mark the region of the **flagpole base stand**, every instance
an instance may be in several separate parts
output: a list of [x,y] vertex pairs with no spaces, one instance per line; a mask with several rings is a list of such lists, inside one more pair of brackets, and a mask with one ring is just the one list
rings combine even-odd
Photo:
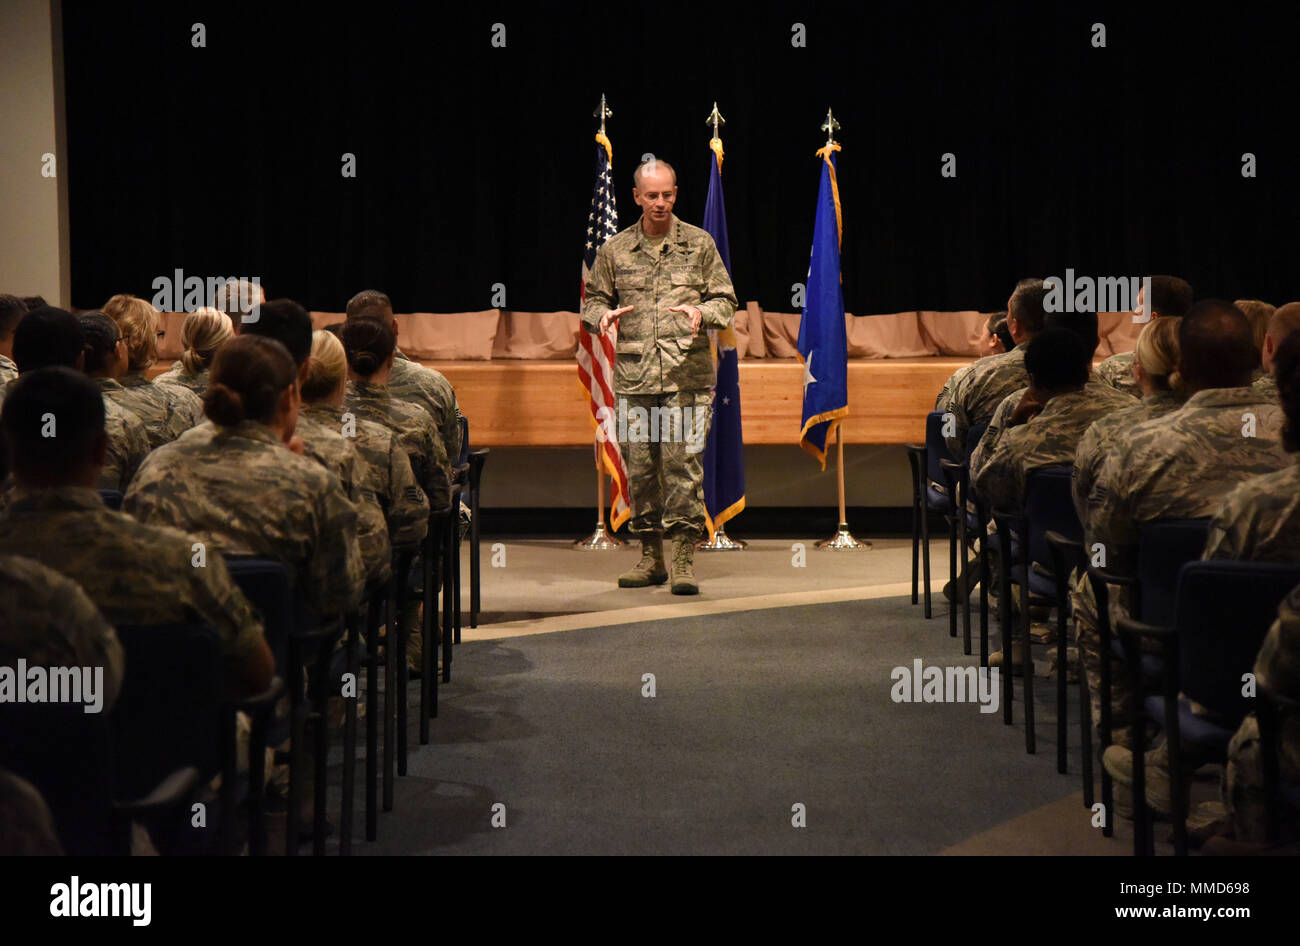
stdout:
[[713,539],[697,543],[696,548],[702,551],[736,551],[745,549],[748,545],[744,540],[733,539],[727,535],[724,527],[718,527],[715,531]]
[[816,543],[816,547],[820,549],[845,550],[872,549],[870,541],[860,541],[855,539],[848,530],[847,523],[841,522],[834,537],[826,540],[821,540]]
[[590,551],[605,551],[619,548],[626,544],[623,540],[606,531],[605,523],[599,523],[593,533],[585,538],[576,540],[573,544],[576,549]]

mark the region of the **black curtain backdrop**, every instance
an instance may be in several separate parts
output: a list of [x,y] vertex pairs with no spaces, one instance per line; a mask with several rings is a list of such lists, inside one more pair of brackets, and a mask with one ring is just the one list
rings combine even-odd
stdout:
[[[636,222],[630,172],[645,151],[674,163],[679,175],[678,216],[701,222],[709,161],[707,116],[715,99],[726,120],[724,180],[737,295],[776,311],[792,311],[791,289],[807,272],[826,108],[842,122],[839,174],[844,216],[843,268],[846,305],[857,313],[1001,307],[1021,276],[1180,274],[1203,296],[1256,297],[1279,303],[1300,297],[1290,260],[1300,194],[1295,175],[1294,46],[1300,8],[1229,6],[1144,11],[1109,2],[1058,10],[1048,6],[780,3],[718,8],[699,3],[567,4],[516,10],[491,4],[386,6],[378,4],[64,3],[73,304],[89,309],[120,290],[149,297],[158,275],[259,276],[272,296],[292,296],[314,309],[337,311],[361,287],[384,288],[401,312],[491,309],[493,283],[505,284],[508,309],[546,311],[574,308],[594,167],[594,107],[607,94],[622,226]],[[1242,178],[1242,153],[1256,154],[1258,178]],[[940,177],[942,153],[956,155],[957,178]],[[1093,49],[1091,23],[1105,23],[1107,48]],[[356,154],[357,178],[341,176],[343,152]],[[206,49],[191,46],[192,24],[206,26]],[[490,45],[496,22],[506,25],[506,48]],[[806,27],[807,47],[790,44],[796,22]]]

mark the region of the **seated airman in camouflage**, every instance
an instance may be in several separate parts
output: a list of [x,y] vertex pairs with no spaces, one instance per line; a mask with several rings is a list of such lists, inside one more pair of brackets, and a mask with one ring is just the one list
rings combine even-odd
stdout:
[[1274,310],[1269,319],[1263,341],[1260,346],[1261,364],[1261,373],[1253,384],[1262,396],[1275,399],[1278,395],[1278,386],[1275,377],[1275,363],[1277,351],[1285,339],[1300,329],[1300,303],[1289,303]]
[[1144,327],[1136,344],[1133,371],[1141,399],[1102,416],[1092,423],[1078,442],[1072,470],[1072,489],[1076,511],[1082,523],[1086,519],[1088,498],[1096,478],[1108,456],[1119,449],[1118,443],[1136,423],[1168,414],[1186,403],[1187,393],[1178,374],[1178,328],[1182,320],[1177,317],[1150,320]]
[[0,666],[15,666],[18,659],[24,659],[29,666],[103,668],[103,711],[111,710],[119,693],[124,670],[124,653],[115,630],[105,619],[77,583],[36,560],[4,553],[0,558]]
[[1041,279],[1024,279],[1017,284],[1009,300],[1006,326],[1016,344],[1011,351],[978,359],[960,379],[954,380],[945,410],[952,411],[953,423],[944,430],[949,451],[956,459],[964,459],[966,454],[965,440],[970,427],[989,422],[998,406],[1007,395],[1024,388],[1027,380],[1024,364],[1024,351],[1029,341],[1044,328],[1046,317],[1044,303],[1048,291]]
[[308,450],[335,456],[347,452],[358,458],[357,501],[361,522],[360,539],[364,558],[371,562],[384,561],[383,577],[391,571],[386,565],[391,557],[390,544],[418,544],[427,534],[429,510],[427,498],[415,480],[409,458],[390,429],[357,416],[344,408],[347,373],[346,355],[341,341],[331,332],[315,331],[308,374],[302,385],[303,403],[299,419],[315,423],[311,434],[303,433]]
[[272,339],[245,334],[229,342],[217,353],[204,403],[210,421],[153,452],[130,483],[123,508],[142,522],[173,525],[197,536],[208,544],[209,561],[214,553],[249,555],[284,562],[295,577],[302,599],[324,617],[349,612],[359,603],[365,577],[356,532],[357,513],[335,476],[292,449],[299,405],[296,366],[285,346]]
[[[1151,300],[1145,299],[1145,285],[1139,289],[1136,308],[1138,316],[1143,318],[1180,317],[1186,314],[1195,299],[1191,285],[1181,278],[1165,275],[1150,276]],[[1134,352],[1123,352],[1108,357],[1098,364],[1094,371],[1094,379],[1134,396],[1140,396],[1132,371]]]
[[[274,661],[254,611],[234,583],[221,559],[196,547],[196,537],[177,530],[140,522],[104,506],[94,489],[107,447],[104,400],[92,381],[68,368],[52,368],[24,373],[12,387],[0,417],[17,490],[0,519],[0,554],[32,558],[77,583],[106,620],[115,624],[153,625],[196,620],[209,624],[218,635],[227,664],[227,681],[232,688],[257,692],[269,685]],[[96,636],[108,663],[120,662],[120,652],[91,626],[79,633]],[[51,417],[56,425],[54,436],[47,436]]]
[[[388,382],[389,394],[396,399],[418,405],[428,412],[438,430],[449,459],[453,461],[459,458],[462,446],[459,425],[459,410],[454,388],[444,375],[434,369],[414,363],[397,347]],[[398,327],[390,299],[386,294],[373,290],[365,290],[353,296],[346,305],[347,320],[359,318],[376,318],[387,323],[397,339]]]
[[1006,324],[1006,312],[990,314],[984,325],[979,343],[977,360],[961,367],[947,380],[936,399],[934,411],[948,411],[952,392],[957,382],[975,366],[986,358],[1005,353],[1015,347],[1013,340],[1009,346],[1005,343],[1011,340]]
[[234,336],[233,325],[229,315],[214,308],[204,307],[187,314],[183,324],[181,338],[183,349],[179,359],[165,372],[155,379],[156,383],[175,385],[186,388],[201,398],[206,388],[212,360],[220,346]]
[[[1209,299],[1195,304],[1179,325],[1179,373],[1190,396],[1183,408],[1136,424],[1106,459],[1088,497],[1084,522],[1086,548],[1102,547],[1107,568],[1126,574],[1135,570],[1139,525],[1159,519],[1209,517],[1219,510],[1223,495],[1244,479],[1285,468],[1290,461],[1281,443],[1282,412],[1276,403],[1266,402],[1249,384],[1257,359],[1248,321],[1230,302]],[[1096,604],[1088,578],[1081,576],[1071,596],[1078,640],[1090,686],[1094,719],[1099,719],[1100,705],[1096,686],[1102,657],[1098,648]],[[1105,654],[1111,660],[1112,722],[1116,744],[1127,745],[1129,687],[1123,663]],[[1111,621],[1128,612],[1127,597],[1116,588],[1111,591]]]
[[[46,306],[30,310],[15,331],[14,356],[21,374],[47,367],[61,366],[83,371],[85,362],[85,339],[77,318],[64,310]],[[99,474],[97,488],[124,492],[131,478],[150,450],[148,439],[143,424],[136,415],[112,399],[104,398],[105,424],[108,446]]]
[[148,301],[129,295],[115,295],[104,305],[103,314],[113,320],[120,331],[128,359],[124,373],[117,379],[122,390],[114,396],[142,419],[150,442],[151,449],[173,440],[185,431],[204,421],[202,402],[197,394],[185,388],[158,384],[147,377],[145,372],[157,362],[157,341],[160,334],[160,314]]
[[[1094,313],[1069,314],[1071,328],[1059,327],[1067,322],[1064,315],[1057,318],[1059,323],[1037,334],[1026,346],[1024,362],[1030,384],[1025,390],[1008,395],[1000,405],[970,459],[972,488],[992,510],[1018,511],[1023,504],[1028,475],[1033,469],[1072,463],[1079,438],[1095,419],[1128,406],[1132,399],[1108,387],[1088,381],[1091,360],[1097,344],[1097,321]],[[1012,636],[1013,673],[1023,666],[1025,642]],[[990,655],[990,666],[1001,666],[1002,652]]]

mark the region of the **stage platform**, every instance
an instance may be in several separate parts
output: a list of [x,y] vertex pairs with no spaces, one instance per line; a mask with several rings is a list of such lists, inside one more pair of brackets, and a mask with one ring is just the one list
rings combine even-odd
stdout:
[[[592,422],[574,362],[428,361],[422,363],[441,371],[455,387],[462,412],[470,419],[475,446],[578,446],[592,443]],[[848,367],[849,414],[844,423],[845,442],[859,444],[900,444],[924,440],[924,421],[945,381],[955,370],[973,359],[956,357],[850,360]],[[745,444],[791,444],[797,441],[802,409],[803,365],[794,359],[767,359],[740,362],[740,380]]]

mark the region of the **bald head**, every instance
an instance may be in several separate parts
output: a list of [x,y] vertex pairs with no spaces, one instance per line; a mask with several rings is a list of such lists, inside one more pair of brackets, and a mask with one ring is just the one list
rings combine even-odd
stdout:
[[1269,319],[1262,349],[1262,357],[1263,367],[1271,373],[1275,373],[1276,358],[1278,350],[1285,339],[1300,328],[1300,302],[1292,302],[1277,308]]
[[634,172],[634,187],[640,188],[644,177],[651,175],[666,174],[670,176],[671,180],[668,186],[676,187],[677,181],[675,170],[668,162],[652,157],[637,166]]
[[1259,363],[1259,354],[1254,345],[1252,330],[1248,318],[1233,304],[1221,299],[1208,299],[1193,304],[1179,325],[1179,370],[1190,393],[1205,389],[1239,387],[1250,384],[1252,374]]

